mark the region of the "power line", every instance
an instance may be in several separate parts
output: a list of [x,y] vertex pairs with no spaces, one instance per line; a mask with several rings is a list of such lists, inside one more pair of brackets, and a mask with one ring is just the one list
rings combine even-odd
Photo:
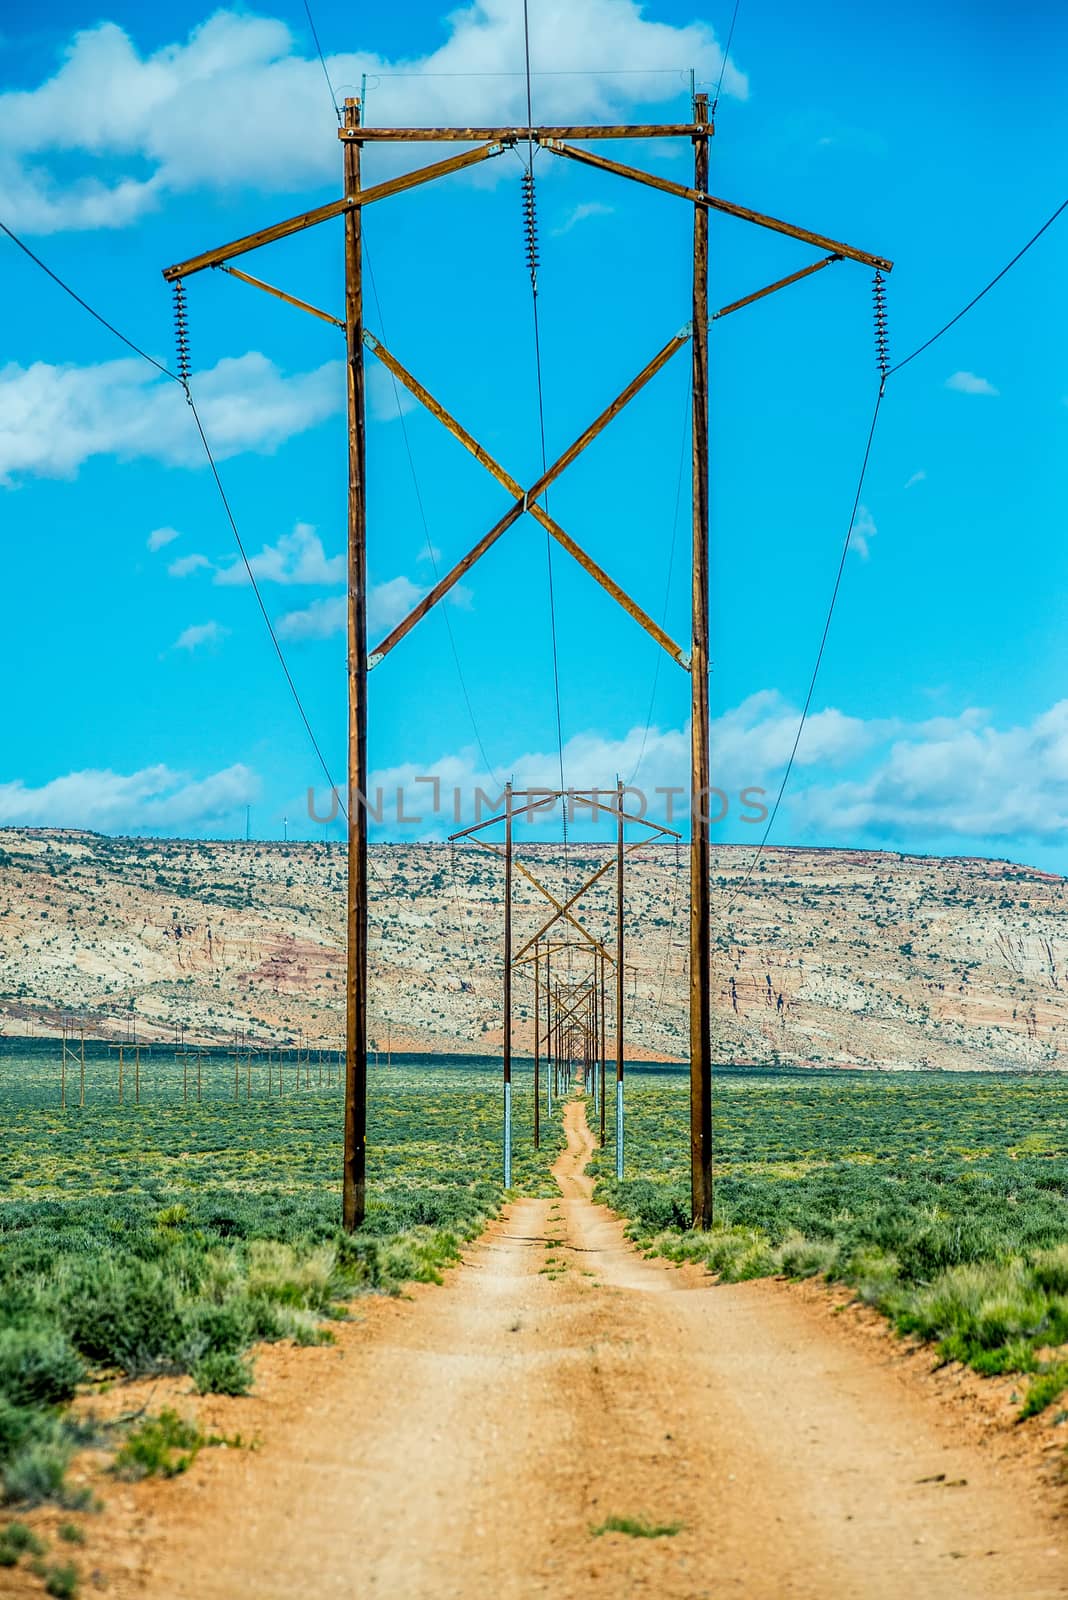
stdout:
[[5,224],[0,220],[0,230],[39,268],[61,289],[124,345],[167,377],[178,383],[182,381],[176,374],[137,345],[83,299],[38,256]]
[[723,53],[719,77],[711,106],[711,115],[714,117],[720,96],[724,79],[740,6],[740,0],[735,0],[732,17]]
[[998,273],[953,317],[905,358],[889,369],[890,375],[901,370],[932,345],[969,312],[1011,269],[1033,246],[1068,207],[1067,198],[1056,209],[1041,227]]
[[310,742],[332,792],[338,795],[338,804],[347,818],[347,810],[334,783],[330,769],[313,730],[264,601],[242,539],[212,451],[209,444],[191,391],[187,385],[183,385],[199,436],[217,489],[240,555],[273,646]]
[[273,645],[301,719],[319,763],[333,792],[339,794],[339,804],[344,812],[343,803],[303,705],[260,590],[188,383],[167,367],[148,354],[105,318],[21,241],[10,228],[0,220],[0,228],[50,279],[117,339],[185,392],[228,521]]
[[851,518],[843,546],[830,601],[804,705],[787,764],[763,834],[744,877],[733,893],[727,907],[728,912],[750,879],[768,840],[793,769],[797,752],[809,712],[844,572],[844,566],[861,497],[887,378],[900,371],[930,347],[967,314],[1026,254],[1068,207],[1066,198],[996,275],[946,323],[902,360],[887,370],[878,394],[867,439]]
[[309,0],[304,0],[304,8],[311,33],[318,55],[322,70],[339,125],[343,120],[335,91],[330,76],[310,7]]
[[[528,257],[532,297],[532,313],[542,474],[547,472],[547,456],[543,375],[538,295],[534,197],[534,142],[529,138],[526,182],[528,201],[526,214],[528,234]],[[564,769],[561,697],[553,566],[552,541],[547,528],[545,536],[557,743],[559,784],[562,794],[562,834],[565,884],[568,880],[568,826],[566,785]],[[524,58],[526,91],[527,127],[533,129],[532,82],[529,25],[529,0],[523,0]],[[548,490],[542,496],[544,508],[548,511]]]
[[748,882],[767,843],[789,780],[810,709],[840,589],[868,467],[877,423],[886,386],[880,384],[868,433],[847,530],[843,543],[830,600],[805,700],[787,764],[763,834],[741,883],[736,888],[727,907],[729,911]]

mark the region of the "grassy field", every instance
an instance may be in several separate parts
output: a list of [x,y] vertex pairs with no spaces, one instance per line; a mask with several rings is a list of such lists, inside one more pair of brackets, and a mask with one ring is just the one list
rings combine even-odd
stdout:
[[700,1261],[730,1281],[779,1273],[797,1276],[825,1274],[854,1286],[861,1298],[885,1311],[901,1331],[936,1342],[945,1358],[965,1361],[981,1371],[1030,1373],[1024,1410],[1028,1415],[1060,1397],[1068,1382],[1068,1076],[819,1072],[717,1074],[715,1084],[716,1226],[709,1235],[689,1231],[688,1084],[683,1073],[633,1071],[628,1075],[626,1168],[623,1183],[615,1181],[610,1117],[609,1148],[595,1159],[599,1197],[629,1217],[632,1236],[647,1248],[675,1260]]
[[[22,1046],[8,1041],[0,1057],[0,1483],[7,1502],[62,1496],[64,1470],[80,1435],[63,1410],[80,1382],[102,1374],[189,1373],[200,1390],[243,1393],[254,1379],[247,1352],[259,1340],[321,1341],[353,1295],[436,1278],[502,1201],[500,1067],[438,1063],[381,1065],[372,1073],[369,1143],[369,1213],[366,1227],[352,1239],[339,1232],[342,1093],[326,1065],[322,1089],[315,1057],[298,1087],[296,1056],[285,1059],[280,1095],[276,1055],[270,1096],[265,1062],[239,1063],[235,1097],[234,1062],[222,1056],[201,1063],[201,1102],[189,1082],[190,1058],[158,1050],[142,1057],[141,1104],[135,1104],[131,1062],[127,1062],[123,1104],[117,1098],[117,1061],[104,1050],[87,1053],[85,1104],[81,1106],[80,1066],[68,1064],[67,1106],[60,1106],[59,1045],[45,1040]],[[514,1084],[514,1186],[528,1193],[554,1193],[548,1169],[561,1141],[558,1123],[546,1126],[540,1155],[532,1152],[530,1077],[519,1070]]]

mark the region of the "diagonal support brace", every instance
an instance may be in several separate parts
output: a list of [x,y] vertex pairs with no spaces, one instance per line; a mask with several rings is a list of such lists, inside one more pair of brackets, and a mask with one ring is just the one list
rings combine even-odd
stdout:
[[[535,501],[615,418],[631,400],[691,338],[688,328],[675,335],[602,413],[584,431],[525,493],[509,478],[510,491],[517,495],[511,508],[431,590],[368,657],[368,669],[373,668],[477,562],[526,511],[535,512]],[[430,409],[446,423],[494,476],[504,472],[475,440],[450,419],[447,413],[423,390]],[[581,552],[581,563],[623,604],[627,597],[600,568]],[[665,633],[658,642],[681,662],[686,658]],[[580,549],[560,528],[561,540],[573,555]],[[404,382],[408,376],[398,361],[393,369]],[[639,619],[651,630],[657,626],[642,612]],[[376,342],[376,354],[383,348]],[[641,610],[635,605],[632,616]],[[627,601],[627,610],[635,603]]]

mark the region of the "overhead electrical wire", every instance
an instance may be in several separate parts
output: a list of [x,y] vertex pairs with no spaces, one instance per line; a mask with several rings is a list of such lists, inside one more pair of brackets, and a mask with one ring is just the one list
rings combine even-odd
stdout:
[[320,767],[343,815],[348,816],[345,801],[335,782],[302,700],[252,567],[200,416],[188,383],[163,363],[152,357],[93,307],[24,243],[6,224],[0,221],[0,230],[61,289],[118,340],[163,375],[178,385],[185,395],[217,490],[271,642],[300,718]]
[[1068,199],[1065,199],[1019,251],[1011,259],[970,301],[935,333],[922,343],[908,355],[889,369],[889,376],[903,369],[939,339],[967,314],[1023,257],[1068,207]]
[[[838,598],[869,462],[877,423],[888,379],[908,365],[960,321],[1026,254],[1068,207],[1066,198],[996,275],[951,318],[898,363],[890,365],[885,362],[885,335],[883,339],[882,377],[865,445],[850,521],[843,544],[830,599],[805,700],[790,754],[763,833],[741,882],[733,890],[727,908],[728,913],[750,880],[768,841],[795,764],[797,753],[809,713]],[[876,306],[877,320],[877,341],[879,337],[879,287],[881,275],[877,274]]]
[[340,126],[343,120],[336,93],[330,75],[310,7],[309,0],[303,0],[306,16],[319,59],[336,117]]
[[[537,260],[534,201],[534,142],[532,136],[528,141],[528,154],[525,181],[525,213],[527,228],[528,263],[532,295],[532,314],[542,475],[548,468],[546,437],[543,371],[538,297]],[[554,585],[552,542],[547,528],[545,536],[558,761],[558,770],[561,798],[565,885],[569,879],[567,789],[564,766],[559,658]],[[529,0],[523,0],[524,61],[528,129],[533,127],[532,81],[529,24]],[[548,490],[542,494],[543,507],[548,511]]]
[[740,0],[735,0],[731,21],[725,46],[723,52],[719,77],[711,105],[711,114],[714,119],[721,93],[740,6]]

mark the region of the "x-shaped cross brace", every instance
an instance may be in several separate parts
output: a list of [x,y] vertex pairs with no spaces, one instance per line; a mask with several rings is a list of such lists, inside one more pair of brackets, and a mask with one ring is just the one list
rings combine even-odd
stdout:
[[689,655],[566,533],[537,500],[546,490],[692,336],[685,328],[666,344],[620,394],[526,492],[372,333],[363,332],[364,343],[421,404],[430,411],[513,497],[513,506],[436,585],[368,656],[368,669],[373,668],[500,538],[525,512],[533,516],[546,530],[682,667],[689,671]]

